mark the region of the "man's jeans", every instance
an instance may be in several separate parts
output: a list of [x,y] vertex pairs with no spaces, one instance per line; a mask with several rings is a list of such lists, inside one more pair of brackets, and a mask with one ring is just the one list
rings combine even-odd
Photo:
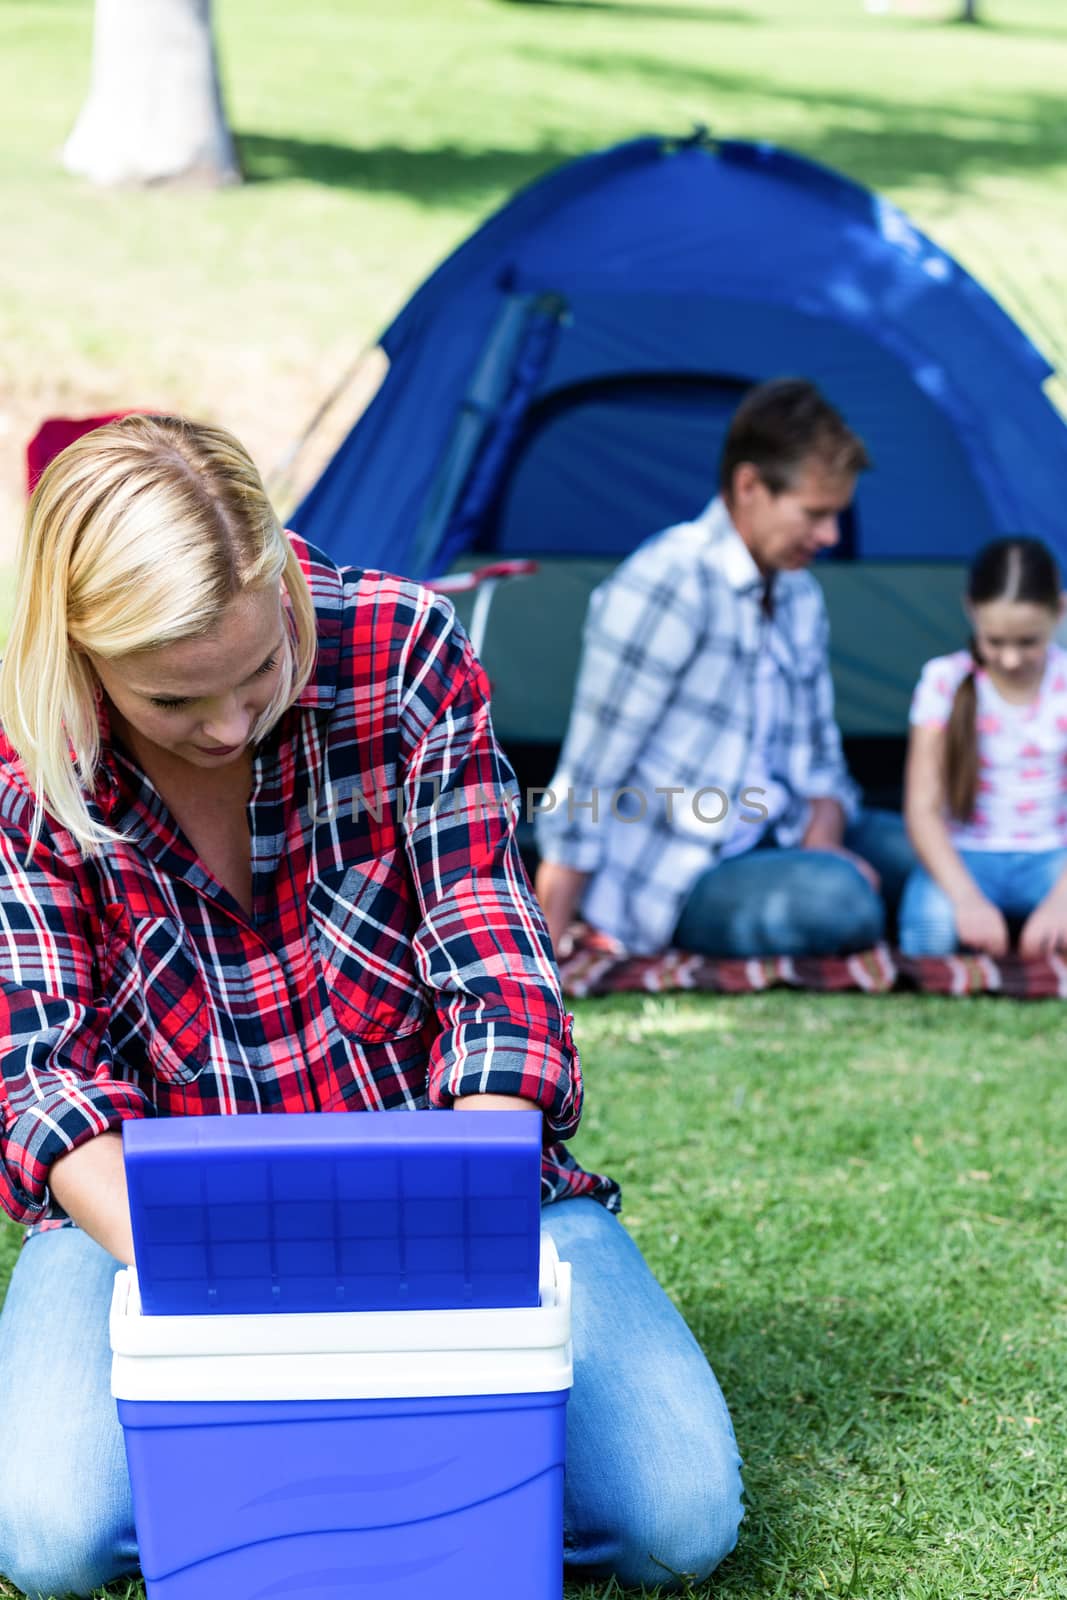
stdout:
[[763,841],[753,849],[710,868],[698,880],[681,912],[672,943],[681,948],[714,957],[807,956],[846,954],[874,946],[887,935],[887,911],[891,918],[916,859],[900,814],[875,809],[863,811],[845,831],[844,847],[867,860],[881,876],[881,892],[876,892],[853,864],[829,851],[779,848]]
[[[959,851],[960,859],[983,895],[1001,910],[1009,921],[1020,925],[1045,898],[1067,868],[1067,849],[1036,852]],[[960,947],[951,900],[924,869],[917,866],[907,881],[900,909],[900,947],[909,956],[952,954]]]
[[[564,1554],[577,1579],[673,1587],[671,1572],[705,1578],[734,1546],[741,1514],[740,1462],[724,1397],[699,1347],[621,1224],[593,1200],[578,1197],[545,1207],[542,1224],[574,1271],[574,1386],[568,1408],[568,1446],[564,1510]],[[0,1572],[31,1596],[87,1595],[94,1587],[137,1568],[137,1553],[123,1440],[110,1390],[108,1312],[117,1262],[79,1229],[65,1228],[31,1236],[20,1253],[0,1320],[0,1401],[4,1446],[0,1461]],[[165,1488],[180,1500],[181,1485]]]

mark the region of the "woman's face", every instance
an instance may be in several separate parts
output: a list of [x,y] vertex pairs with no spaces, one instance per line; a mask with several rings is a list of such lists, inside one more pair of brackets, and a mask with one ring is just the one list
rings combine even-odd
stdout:
[[1062,612],[1039,604],[1014,600],[995,600],[967,606],[981,662],[995,679],[1021,691],[1038,685],[1043,675],[1049,644]]
[[248,747],[253,729],[274,695],[288,640],[279,587],[245,592],[232,601],[212,634],[109,660],[90,654],[91,663],[116,713],[116,730],[125,734],[134,754],[143,760],[161,752],[199,769],[212,770],[238,760]]

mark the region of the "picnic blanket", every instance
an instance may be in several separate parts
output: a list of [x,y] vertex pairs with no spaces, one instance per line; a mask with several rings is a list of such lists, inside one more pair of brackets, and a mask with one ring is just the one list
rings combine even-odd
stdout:
[[714,959],[671,948],[650,958],[629,956],[615,942],[576,923],[567,936],[559,966],[565,994],[577,998],[624,992],[706,991],[720,993],[755,992],[779,986],[827,992],[857,990],[879,995],[900,988],[952,996],[992,994],[1018,999],[1067,999],[1067,959],[1056,955],[1034,960],[1013,955],[999,959],[977,954],[911,958],[885,944],[844,957],[767,957],[744,959]]

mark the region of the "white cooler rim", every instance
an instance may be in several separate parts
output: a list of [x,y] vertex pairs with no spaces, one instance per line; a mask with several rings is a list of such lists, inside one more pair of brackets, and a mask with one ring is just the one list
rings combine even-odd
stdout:
[[141,1311],[135,1268],[121,1269],[116,1276],[110,1316],[113,1397],[129,1401],[259,1401],[437,1397],[542,1393],[571,1387],[571,1264],[560,1261],[554,1243],[546,1236],[542,1241],[539,1306],[527,1308],[365,1312],[267,1313],[145,1316]]

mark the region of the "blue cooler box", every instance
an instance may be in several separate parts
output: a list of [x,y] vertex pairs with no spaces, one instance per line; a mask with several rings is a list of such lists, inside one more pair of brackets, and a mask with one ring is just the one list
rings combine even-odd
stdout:
[[184,1315],[143,1315],[134,1269],[117,1274],[111,1314],[112,1386],[125,1436],[141,1559],[149,1600],[322,1600],[366,1595],[367,1600],[561,1600],[565,1409],[572,1378],[570,1269],[547,1238],[542,1244],[539,1305],[497,1309]]

